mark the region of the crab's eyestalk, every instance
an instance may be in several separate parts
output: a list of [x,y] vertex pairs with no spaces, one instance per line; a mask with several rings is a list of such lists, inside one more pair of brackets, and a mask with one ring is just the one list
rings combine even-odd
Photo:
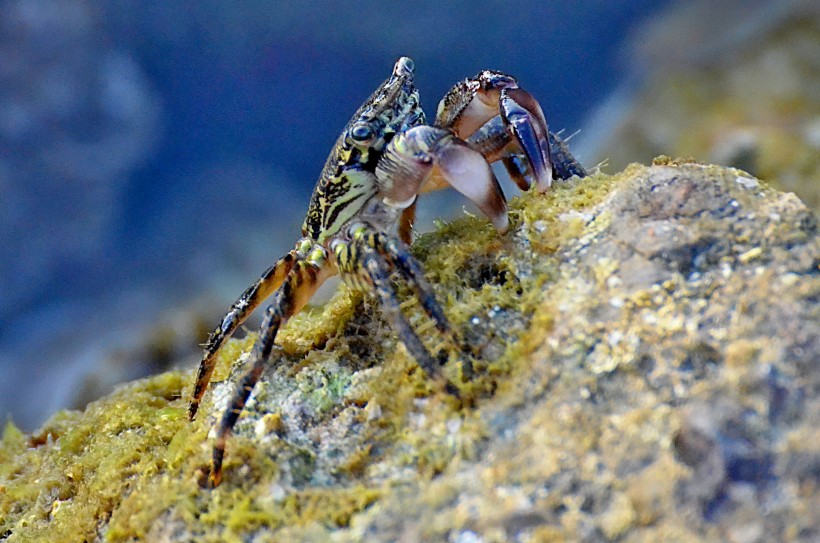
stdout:
[[427,126],[418,126],[394,138],[390,143],[376,169],[379,192],[386,204],[399,208],[404,208],[412,204],[419,193],[428,181],[435,185],[450,185],[473,202],[488,217],[499,232],[504,234],[508,227],[507,204],[499,184],[490,166],[481,154],[448,130]]
[[398,59],[395,64],[393,70],[393,75],[396,77],[411,77],[413,73],[415,66],[414,61],[409,57],[403,56]]

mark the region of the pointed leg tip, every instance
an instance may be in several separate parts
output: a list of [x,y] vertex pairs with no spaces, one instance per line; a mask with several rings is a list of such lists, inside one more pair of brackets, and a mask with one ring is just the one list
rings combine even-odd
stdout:
[[505,213],[497,218],[492,219],[492,223],[497,232],[501,235],[503,235],[507,233],[509,229],[509,220],[508,215],[509,214]]
[[187,416],[189,421],[193,421],[195,418],[198,411],[199,406],[199,402],[192,402],[189,406],[187,413]]
[[203,466],[197,469],[196,478],[200,487],[210,489],[215,488],[221,484],[222,478],[222,466],[220,465],[215,467],[212,463],[207,466]]
[[539,194],[543,194],[549,191],[551,187],[552,183],[551,176],[551,171],[550,174],[550,178],[546,180],[539,180],[536,184],[536,189]]

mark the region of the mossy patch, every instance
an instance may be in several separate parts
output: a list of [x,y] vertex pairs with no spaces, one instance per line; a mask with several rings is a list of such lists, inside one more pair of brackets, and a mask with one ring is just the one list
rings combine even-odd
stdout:
[[[462,375],[458,352],[453,352],[445,373],[457,383],[465,402],[454,401],[440,386],[428,380],[386,330],[367,336],[368,349],[380,358],[370,376],[356,377],[333,353],[346,353],[344,331],[361,298],[343,290],[325,306],[301,313],[282,331],[279,341],[285,354],[297,361],[283,375],[294,382],[286,394],[304,403],[318,422],[356,405],[364,436],[352,451],[340,450],[334,476],[314,476],[315,461],[303,462],[290,446],[274,443],[266,451],[244,437],[241,423],[228,448],[226,484],[215,490],[203,490],[196,484],[196,472],[207,464],[211,443],[207,436],[215,415],[188,424],[185,418],[186,395],[191,375],[173,372],[122,387],[109,397],[90,405],[84,412],[59,413],[33,436],[26,436],[8,424],[0,449],[0,531],[10,540],[75,541],[79,539],[121,541],[145,537],[154,522],[173,506],[176,521],[221,528],[226,539],[259,529],[317,522],[329,526],[346,525],[351,515],[374,502],[385,489],[374,473],[392,467],[378,464],[398,450],[401,465],[433,476],[446,468],[458,455],[469,454],[484,432],[474,419],[475,434],[452,442],[446,425],[470,419],[469,405],[493,393],[523,360],[521,354],[540,342],[550,317],[539,313],[534,319],[541,327],[524,333],[539,305],[543,285],[554,275],[557,264],[543,259],[567,238],[578,234],[583,222],[576,217],[561,217],[599,202],[618,179],[598,175],[559,184],[547,195],[526,194],[510,205],[514,240],[497,236],[483,218],[468,218],[441,226],[438,231],[421,237],[415,247],[457,331],[471,339],[478,354],[471,362],[470,376]],[[230,341],[223,350],[213,380],[216,384],[236,374],[238,361],[256,339],[252,333],[246,339]],[[291,449],[288,458],[289,482],[303,487],[286,489],[280,500],[271,500],[271,478],[278,474],[276,453]],[[253,417],[264,417],[261,396],[278,396],[270,382],[259,389]],[[360,477],[366,484],[339,487],[316,485],[316,481],[337,478],[341,472],[351,485]],[[410,301],[404,307],[416,327],[429,329],[417,305]],[[289,421],[273,411],[278,423],[261,432],[273,435],[285,432]],[[499,336],[493,359],[483,359],[480,353]],[[428,332],[430,348],[454,350]],[[368,403],[379,406],[377,416],[365,414]],[[210,393],[202,406],[205,414],[212,406]]]
[[179,432],[186,430],[184,411],[179,400],[188,381],[187,375],[171,372],[123,387],[105,399],[90,404],[84,413],[68,412],[58,414],[36,433],[26,438],[9,426],[5,432],[0,449],[0,530],[10,540],[69,542],[97,539],[113,512],[121,507],[123,501],[143,480],[157,477],[169,470],[168,445]]
[[[197,421],[188,424],[185,413],[193,373],[172,372],[127,385],[81,412],[60,412],[32,436],[7,425],[0,448],[0,531],[9,541],[148,540],[246,541],[257,537],[326,540],[329,533],[347,529],[354,541],[357,517],[371,519],[380,509],[439,519],[420,528],[419,539],[449,533],[446,523],[492,525],[492,518],[508,527],[559,538],[579,531],[590,514],[601,514],[597,527],[614,538],[659,515],[646,495],[628,482],[646,477],[645,467],[674,463],[669,452],[675,395],[713,387],[700,381],[719,372],[724,360],[717,336],[668,347],[660,355],[646,349],[647,342],[662,346],[695,328],[686,319],[704,310],[697,278],[729,263],[752,266],[775,253],[741,228],[732,231],[732,245],[711,256],[698,238],[685,239],[683,254],[650,245],[639,247],[638,279],[627,277],[624,260],[607,251],[619,244],[600,239],[622,233],[618,208],[678,213],[690,221],[690,187],[715,191],[715,197],[701,197],[714,215],[736,213],[723,200],[749,210],[771,192],[761,187],[747,193],[738,172],[662,158],[654,168],[634,165],[615,177],[598,174],[557,184],[547,195],[526,194],[510,202],[511,230],[499,237],[484,219],[470,217],[443,225],[413,245],[462,345],[453,345],[440,336],[408,292],[400,291],[405,313],[432,353],[440,353],[450,386],[421,372],[380,316],[376,304],[342,288],[328,304],[298,314],[281,333],[275,362],[263,377],[229,441],[222,486],[208,491],[197,483],[210,458],[213,430],[256,336],[227,342]],[[493,512],[492,500],[481,503],[488,515],[480,522],[468,515],[470,501],[458,489],[468,479],[486,487],[503,511],[515,510],[517,488],[506,480],[552,485],[542,501],[561,513],[561,524],[545,525],[552,513],[524,514],[503,519]],[[729,350],[727,369],[748,390],[746,353],[768,356],[764,347]],[[517,440],[504,449],[504,434],[534,397],[549,405],[520,424]],[[788,232],[773,219],[771,235],[806,245],[812,225]],[[653,189],[629,191],[653,175],[670,197],[644,201]],[[463,474],[459,467],[480,461],[493,446],[492,465]],[[577,496],[596,480],[608,488],[586,501]],[[601,415],[587,410],[604,397],[618,406]],[[688,176],[723,180],[714,185],[679,182]],[[621,330],[625,323],[633,325],[643,340]],[[654,265],[664,275],[656,281],[646,270]],[[585,262],[585,268],[567,268],[567,261]],[[436,512],[451,507],[455,517]],[[648,396],[667,402],[655,407]],[[742,256],[761,245],[757,256]],[[689,472],[677,465],[676,477]]]

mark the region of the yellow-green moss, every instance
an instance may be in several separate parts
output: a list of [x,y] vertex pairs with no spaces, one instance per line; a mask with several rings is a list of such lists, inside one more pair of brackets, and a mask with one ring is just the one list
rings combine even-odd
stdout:
[[[401,347],[385,351],[378,343],[393,335],[384,330],[373,342],[373,353],[386,358],[360,374],[341,368],[334,357],[351,352],[343,333],[361,298],[343,289],[324,307],[306,311],[292,320],[278,338],[284,353],[295,360],[288,370],[305,403],[329,420],[347,406],[363,427],[361,443],[339,460],[336,474],[352,484],[316,484],[309,453],[298,478],[306,483],[296,488],[278,488],[277,453],[295,458],[294,448],[273,437],[267,447],[259,447],[240,427],[228,446],[225,483],[215,490],[203,490],[197,483],[199,472],[208,465],[211,443],[207,435],[214,421],[212,393],[206,395],[198,421],[189,424],[184,413],[193,373],[172,372],[126,385],[80,412],[57,413],[38,433],[28,436],[7,424],[0,447],[0,534],[8,534],[8,541],[128,541],[162,533],[158,526],[183,529],[203,541],[238,541],[258,528],[311,526],[346,527],[352,516],[391,492],[391,474],[407,468],[429,479],[460,459],[471,458],[486,433],[485,425],[471,410],[483,399],[515,386],[510,382],[527,373],[528,354],[541,345],[552,326],[552,307],[544,301],[544,291],[556,277],[559,263],[552,257],[565,241],[576,238],[585,228],[583,212],[604,199],[612,188],[635,174],[637,166],[618,176],[597,175],[556,185],[547,195],[526,194],[511,203],[512,229],[508,237],[498,237],[483,218],[467,218],[441,226],[437,232],[420,237],[415,247],[456,330],[469,333],[473,317],[482,320],[486,330],[479,340],[491,343],[498,334],[512,333],[514,341],[498,341],[499,355],[489,360],[473,357],[477,372],[463,380],[459,353],[429,332],[428,346],[448,348],[452,354],[445,372],[460,388],[460,401],[443,391],[442,383],[428,379]],[[226,343],[212,382],[219,383],[238,370],[237,360],[253,346],[254,335]],[[481,285],[465,285],[465,271],[478,262],[500,277],[509,271],[517,280],[500,279]],[[412,301],[404,308],[417,328],[430,327]],[[508,316],[503,330],[487,312],[495,309]],[[268,435],[282,428],[281,416],[276,425],[263,424],[261,432]],[[258,395],[278,392],[263,385]]]
[[184,411],[177,400],[188,380],[176,371],[123,387],[107,398],[89,405],[84,413],[63,413],[54,417],[38,432],[24,441],[16,431],[6,431],[0,449],[0,482],[0,532],[19,534],[25,541],[62,541],[93,540],[99,528],[141,479],[154,477],[168,469],[167,445],[180,430],[185,430]]

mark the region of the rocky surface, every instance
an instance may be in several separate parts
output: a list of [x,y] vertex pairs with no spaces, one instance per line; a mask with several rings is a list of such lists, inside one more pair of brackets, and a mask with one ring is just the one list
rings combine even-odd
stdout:
[[530,193],[512,202],[513,230],[502,239],[480,218],[465,218],[422,238],[414,245],[449,316],[474,354],[458,353],[440,340],[414,303],[404,307],[431,347],[450,353],[444,372],[459,391],[458,399],[421,373],[370,304],[360,311],[356,298],[343,291],[324,307],[300,314],[280,336],[281,349],[230,440],[224,482],[213,491],[197,484],[210,455],[210,434],[254,337],[230,342],[196,423],[188,424],[184,415],[193,373],[172,372],[127,385],[81,412],[62,412],[30,436],[8,424],[0,448],[0,539],[11,541],[133,541],[535,541],[817,541],[820,510],[820,368],[820,242],[817,219],[796,196],[775,191],[743,171],[660,158],[652,167],[633,165],[620,174],[571,180],[542,197]]

